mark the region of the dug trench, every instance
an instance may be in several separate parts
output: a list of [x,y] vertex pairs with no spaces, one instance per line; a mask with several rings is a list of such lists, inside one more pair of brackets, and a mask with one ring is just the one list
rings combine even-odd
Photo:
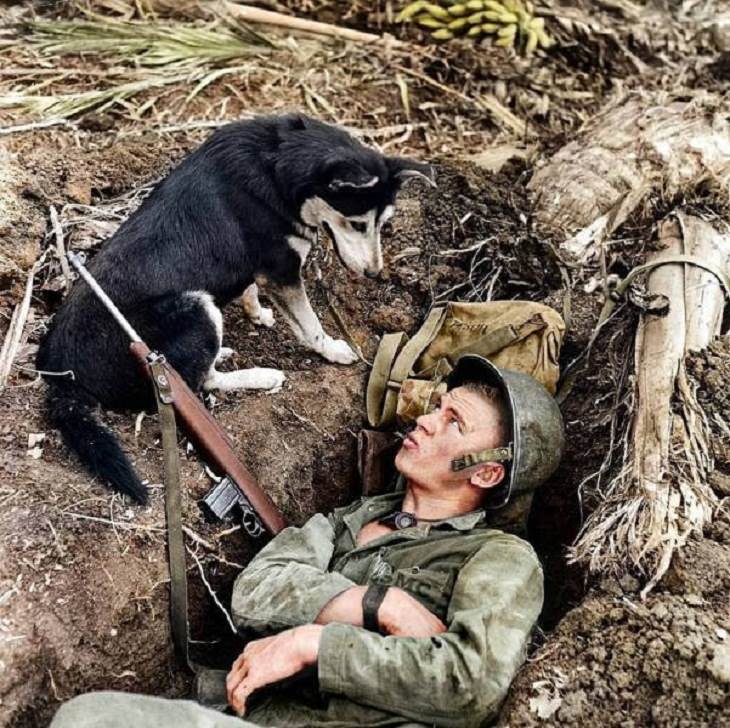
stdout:
[[[104,421],[117,432],[140,473],[150,481],[151,505],[142,509],[114,496],[84,473],[43,419],[43,387],[32,370],[32,350],[60,301],[55,269],[48,268],[35,289],[27,355],[0,401],[3,482],[0,488],[0,633],[4,641],[0,677],[0,724],[19,727],[45,725],[61,701],[88,690],[106,688],[174,696],[185,695],[191,681],[172,653],[168,623],[168,593],[159,433],[155,414],[139,420],[129,413],[103,413]],[[511,725],[537,725],[539,709],[555,724],[606,725],[606,705],[615,700],[615,715],[643,725],[645,716],[680,715],[701,703],[702,717],[714,718],[723,694],[723,656],[712,647],[729,628],[726,597],[729,585],[727,530],[721,526],[677,563],[663,591],[642,607],[634,597],[638,583],[598,584],[586,598],[584,571],[566,565],[565,551],[580,527],[579,483],[600,467],[609,440],[615,381],[611,363],[628,350],[631,328],[626,326],[597,351],[564,406],[568,447],[561,468],[539,492],[530,519],[530,537],[544,562],[547,601],[528,663],[519,675],[499,721]],[[443,161],[437,165],[438,190],[413,185],[402,193],[395,218],[384,233],[385,271],[382,281],[350,280],[324,241],[305,269],[310,296],[329,333],[340,336],[332,307],[370,360],[381,333],[403,330],[413,334],[434,299],[525,298],[564,307],[563,280],[550,246],[534,231],[526,185],[532,170],[514,163],[494,174],[467,162]],[[331,365],[301,349],[282,321],[272,329],[255,329],[235,303],[226,309],[224,343],[237,351],[228,366],[275,366],[287,372],[285,388],[277,394],[233,393],[212,398],[208,404],[255,475],[293,524],[300,524],[310,515],[348,502],[360,494],[355,458],[357,432],[364,426],[364,390],[369,367],[362,363],[347,368]],[[22,167],[33,170],[33,189],[16,188],[16,195],[33,203],[13,228],[19,236],[39,228],[47,204],[69,202],[68,177],[94,206],[155,179],[191,145],[186,138],[165,146],[132,148],[122,141],[110,148],[64,156],[62,134],[43,137],[43,155],[29,147],[17,150]],[[211,483],[198,457],[181,441],[192,634],[205,658],[223,664],[240,647],[210,591],[226,606],[234,576],[261,545],[248,540],[235,523],[216,524],[205,521],[197,504]],[[561,360],[568,362],[582,349],[591,333],[599,303],[578,286],[571,297],[572,316]],[[666,647],[650,662],[642,658],[654,638]],[[693,637],[677,662],[677,629]],[[669,675],[677,675],[687,694],[677,690]],[[694,689],[713,695],[706,706]],[[636,650],[639,630],[648,644]]]

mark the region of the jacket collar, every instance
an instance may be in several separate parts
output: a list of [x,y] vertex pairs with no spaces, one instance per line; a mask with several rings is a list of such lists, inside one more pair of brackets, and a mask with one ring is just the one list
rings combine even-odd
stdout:
[[[344,521],[355,542],[360,529],[367,523],[380,518],[400,508],[403,501],[403,491],[397,491],[376,496],[364,498],[358,508],[344,516]],[[409,531],[427,533],[432,529],[444,529],[448,528],[460,531],[470,531],[482,523],[486,523],[486,515],[483,509],[473,511],[437,521],[422,522],[412,529],[405,529]]]

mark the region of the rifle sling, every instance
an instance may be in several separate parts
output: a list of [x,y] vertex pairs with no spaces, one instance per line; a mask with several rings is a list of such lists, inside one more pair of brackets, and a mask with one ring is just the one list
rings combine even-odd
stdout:
[[668,254],[656,258],[648,262],[634,267],[625,278],[621,280],[606,298],[594,329],[584,350],[565,370],[556,397],[559,404],[563,403],[571,392],[576,382],[579,372],[578,365],[581,359],[586,366],[593,346],[604,326],[611,317],[618,303],[626,293],[630,285],[638,274],[652,272],[655,268],[668,264],[688,264],[702,268],[715,276],[726,298],[730,302],[730,278],[725,271],[711,262],[703,260],[693,255],[681,254]]
[[180,469],[175,414],[172,404],[173,397],[169,381],[161,359],[149,362],[159,416],[164,457],[165,502],[170,580],[170,614],[172,638],[177,655],[194,674],[202,668],[190,659],[189,647],[188,596],[185,551],[182,527],[180,481]]

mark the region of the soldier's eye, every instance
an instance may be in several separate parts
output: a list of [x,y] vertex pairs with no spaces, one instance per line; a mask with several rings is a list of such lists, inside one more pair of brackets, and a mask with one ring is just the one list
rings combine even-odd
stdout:
[[353,229],[357,232],[361,234],[365,233],[367,229],[367,224],[363,222],[352,222],[351,220],[351,225]]

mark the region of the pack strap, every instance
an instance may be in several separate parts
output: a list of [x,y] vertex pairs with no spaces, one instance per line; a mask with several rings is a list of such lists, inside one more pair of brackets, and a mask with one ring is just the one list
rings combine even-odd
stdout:
[[447,307],[437,307],[432,309],[424,323],[416,334],[403,345],[407,338],[404,333],[390,334],[383,337],[373,364],[373,370],[368,383],[367,400],[368,421],[372,427],[379,427],[393,420],[397,409],[398,392],[402,383],[410,374],[417,359],[433,340],[442,326],[447,311]]
[[507,324],[499,328],[489,331],[477,340],[449,353],[448,357],[453,365],[463,354],[475,354],[487,358],[507,347],[545,329],[547,324],[544,318],[539,313],[519,324]]
[[730,300],[730,278],[727,273],[714,264],[691,255],[680,254],[661,257],[633,268],[627,276],[610,289],[588,343],[582,354],[573,361],[566,371],[556,398],[559,404],[563,403],[574,387],[578,373],[577,364],[583,359],[588,359],[594,344],[603,327],[613,313],[618,303],[626,293],[630,285],[638,275],[645,273],[666,264],[689,264],[705,269],[716,277],[727,299]]
[[172,639],[179,659],[193,672],[198,672],[199,666],[190,659],[189,648],[188,596],[185,550],[182,527],[180,483],[180,470],[175,413],[172,405],[173,397],[169,380],[163,365],[164,360],[161,356],[149,362],[159,416],[164,458],[165,502],[170,582],[170,615]]

